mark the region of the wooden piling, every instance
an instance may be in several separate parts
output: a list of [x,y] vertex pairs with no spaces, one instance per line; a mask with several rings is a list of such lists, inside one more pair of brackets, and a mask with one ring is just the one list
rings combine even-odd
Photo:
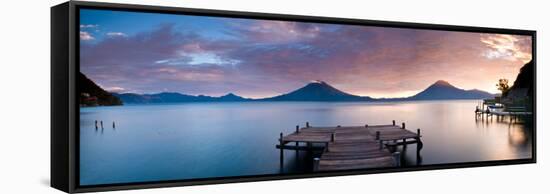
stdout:
[[379,149],[381,150],[383,147],[383,143],[381,139],[380,138],[380,131],[376,131],[375,141],[376,140],[377,140],[379,144]]
[[392,125],[395,126],[396,124],[395,120],[392,120]]
[[280,144],[280,166],[282,169],[284,162],[284,154],[283,145],[284,147],[283,138],[283,134],[281,131],[280,136],[279,142]]
[[306,128],[309,128],[310,127],[309,122],[306,122]]
[[365,128],[368,128],[368,124],[365,124]]
[[402,125],[402,129],[405,129],[405,123],[403,121]]
[[331,136],[331,142],[334,142],[335,140],[335,133],[332,133]]
[[397,167],[401,166],[401,156],[400,152],[395,152],[392,154],[394,159],[395,164]]
[[417,148],[416,153],[417,157],[417,161],[419,160],[420,156],[420,150],[422,149],[423,143],[422,144],[420,137],[421,139],[421,131],[419,127],[417,130],[417,137],[415,138],[416,140]]
[[312,160],[314,161],[313,168],[314,171],[318,171],[319,164],[320,160],[320,158],[316,157]]
[[[295,129],[296,131],[296,133],[300,133],[300,130],[299,125],[296,125]],[[299,142],[295,142],[295,146],[298,147],[299,146]],[[298,154],[298,150],[296,150],[296,154]]]

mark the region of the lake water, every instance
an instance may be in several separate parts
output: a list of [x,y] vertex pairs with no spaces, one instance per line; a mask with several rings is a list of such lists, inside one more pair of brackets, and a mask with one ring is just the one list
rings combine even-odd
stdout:
[[[312,167],[305,152],[285,151],[285,160],[283,170],[279,165],[279,151],[275,147],[280,132],[287,134],[293,132],[296,125],[304,125],[307,120],[312,126],[361,125],[391,124],[392,119],[399,123],[405,122],[408,129],[421,129],[424,146],[420,153],[422,159],[417,162],[415,145],[410,145],[405,153],[405,165],[431,164],[531,158],[532,124],[512,123],[493,120],[483,121],[475,119],[474,111],[478,101],[472,100],[457,100],[453,101],[424,101],[388,103],[332,103],[310,102],[256,102],[131,105],[107,107],[80,108],[80,177],[81,185],[86,185],[173,180],[235,176],[310,172]],[[95,120],[103,121],[104,129],[95,129]],[[117,124],[113,130],[113,121]]]

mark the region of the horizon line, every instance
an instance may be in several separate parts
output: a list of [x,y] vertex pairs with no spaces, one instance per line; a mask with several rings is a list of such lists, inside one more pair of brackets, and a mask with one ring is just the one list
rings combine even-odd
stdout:
[[281,93],[276,95],[264,97],[255,98],[242,96],[237,94],[234,92],[229,92],[222,95],[217,96],[201,94],[190,94],[174,91],[167,91],[147,93],[125,92],[116,92],[104,90],[112,94],[124,94],[147,95],[153,95],[165,93],[175,93],[179,94],[184,95],[199,97],[199,96],[214,97],[218,98],[232,94],[236,96],[241,97],[245,99],[256,100],[271,98],[287,94],[293,92],[302,88],[310,84],[316,84],[324,83],[344,93],[355,96],[360,97],[365,97],[375,99],[392,99],[409,98],[414,96],[440,81],[446,82],[453,87],[463,90],[468,91],[476,90],[480,91],[485,92],[492,95],[498,95],[498,93],[493,93],[475,88],[473,89],[466,89],[460,88],[444,80],[438,80],[429,85],[425,88],[418,91],[413,95],[408,96],[392,97],[373,97],[369,95],[362,96],[343,91],[331,85],[324,81],[320,80],[314,80],[316,81],[311,81],[307,84],[297,89],[292,90],[286,93]]

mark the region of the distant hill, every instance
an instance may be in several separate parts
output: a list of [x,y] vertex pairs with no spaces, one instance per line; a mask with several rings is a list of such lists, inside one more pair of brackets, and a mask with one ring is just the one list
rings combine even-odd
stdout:
[[244,101],[249,100],[251,99],[247,99],[240,96],[238,96],[232,93],[229,93],[225,95],[218,98],[217,100],[220,101],[230,102],[235,101]]
[[494,97],[494,95],[484,91],[474,89],[472,90],[466,90],[460,89],[443,80],[439,80],[421,92],[413,96],[404,99],[411,100],[431,100],[454,99],[479,99],[490,98]]
[[289,93],[273,97],[261,99],[258,100],[265,101],[362,101],[373,100],[369,97],[363,97],[350,94],[341,91],[322,81],[313,81],[305,86]]
[[132,93],[114,94],[116,96],[122,99],[123,102],[131,104],[136,104],[159,103],[173,103],[196,102],[231,102],[244,101],[251,100],[236,95],[232,93],[222,96],[218,97],[214,97],[202,95],[195,96],[172,92],[162,92],[164,93],[150,94],[136,94]]
[[515,80],[513,85],[508,91],[504,93],[501,102],[508,104],[513,104],[513,106],[524,106],[529,111],[533,111],[534,89],[534,64],[532,60],[523,66],[520,71]]
[[86,77],[83,73],[79,72],[78,76],[78,80],[80,97],[80,106],[105,106],[118,105],[122,105],[123,103],[119,98],[104,90],[96,84],[90,79]]
[[527,89],[527,96],[528,96],[532,98],[533,96],[533,92],[534,80],[533,82],[534,76],[534,64],[532,60],[531,61],[527,63],[521,68],[519,73],[515,80],[513,85],[510,89],[510,91],[518,90],[523,89]]

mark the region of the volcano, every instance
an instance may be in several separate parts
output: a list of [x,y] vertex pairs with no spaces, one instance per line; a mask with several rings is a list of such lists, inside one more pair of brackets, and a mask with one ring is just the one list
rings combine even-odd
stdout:
[[303,87],[288,93],[273,97],[262,99],[260,100],[271,101],[360,101],[371,100],[371,97],[363,97],[355,95],[350,94],[337,89],[330,85],[325,82],[316,80],[311,82]]
[[412,100],[431,100],[454,99],[478,99],[493,98],[494,95],[484,91],[474,89],[470,90],[466,90],[458,88],[443,80],[439,80],[421,92],[411,97],[406,98]]

